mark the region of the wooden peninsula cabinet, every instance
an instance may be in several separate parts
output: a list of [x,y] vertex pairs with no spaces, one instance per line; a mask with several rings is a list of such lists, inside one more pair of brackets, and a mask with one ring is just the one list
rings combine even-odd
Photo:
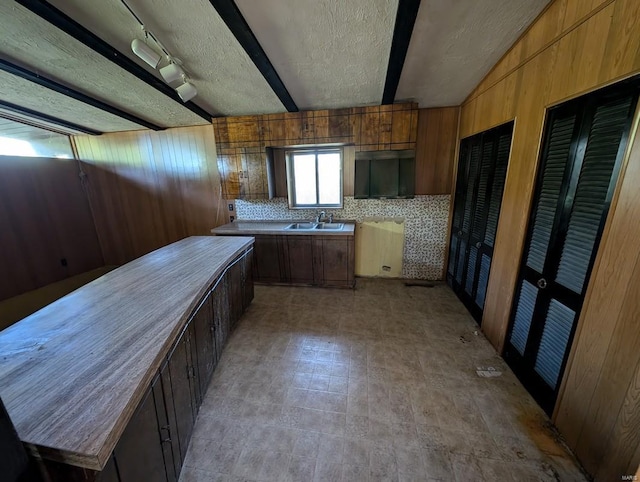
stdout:
[[253,238],[191,237],[158,250],[119,268],[63,298],[0,333],[0,347],[4,357],[0,372],[0,383],[9,414],[24,445],[30,453],[34,467],[47,481],[156,482],[178,481],[198,411],[226,341],[253,297]]

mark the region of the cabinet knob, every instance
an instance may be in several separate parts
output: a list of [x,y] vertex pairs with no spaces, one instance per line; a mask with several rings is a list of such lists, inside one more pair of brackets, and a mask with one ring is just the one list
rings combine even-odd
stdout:
[[482,247],[482,243],[481,242],[477,242],[475,246],[476,248],[480,249]]
[[540,278],[537,282],[537,286],[541,289],[545,289],[547,286],[547,282],[544,278]]
[[457,234],[459,235],[457,236],[461,236],[463,235],[463,231],[461,230],[459,230]]

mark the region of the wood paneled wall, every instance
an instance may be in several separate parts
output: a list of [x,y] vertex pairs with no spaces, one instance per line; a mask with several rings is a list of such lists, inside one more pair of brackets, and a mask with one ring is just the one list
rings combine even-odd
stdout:
[[452,194],[452,180],[454,168],[458,134],[459,107],[419,109],[416,151],[415,194]]
[[2,268],[0,279],[0,300],[14,296],[104,265],[88,202],[80,181],[78,164],[75,160],[0,156],[0,264]]
[[122,264],[167,244],[188,236],[210,234],[210,229],[226,222],[226,206],[221,199],[221,187],[216,161],[216,152],[213,127],[209,125],[171,129],[159,132],[139,131],[105,134],[99,137],[79,136],[73,138],[82,170],[86,173],[86,187],[106,264]]
[[[636,0],[555,0],[478,86],[461,107],[460,137],[465,137],[515,119],[515,130],[486,301],[482,328],[489,339],[500,352],[503,348],[534,188],[539,149],[546,108],[640,72],[640,3]],[[588,290],[553,420],[585,466],[599,480],[620,480],[621,475],[634,473],[640,461],[640,328],[639,320],[640,268],[638,253],[640,202],[637,186],[640,181],[640,158],[637,145],[618,184],[617,199],[610,213]]]

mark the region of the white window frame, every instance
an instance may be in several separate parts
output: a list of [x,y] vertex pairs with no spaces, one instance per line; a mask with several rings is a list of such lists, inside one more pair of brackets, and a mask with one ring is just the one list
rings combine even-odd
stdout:
[[[344,195],[343,188],[344,155],[342,147],[326,147],[324,148],[315,148],[293,149],[285,151],[287,178],[288,201],[290,209],[338,208],[342,208]],[[322,204],[318,202],[312,204],[300,204],[295,201],[295,187],[294,164],[292,161],[293,155],[298,154],[315,154],[316,182],[316,200],[319,201],[320,192],[318,182],[318,155],[325,153],[338,153],[340,157],[339,188],[340,196],[340,202],[335,204]]]

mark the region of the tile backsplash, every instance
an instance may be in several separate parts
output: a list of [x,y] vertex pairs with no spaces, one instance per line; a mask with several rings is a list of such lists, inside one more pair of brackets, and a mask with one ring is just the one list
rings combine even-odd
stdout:
[[[369,199],[355,199],[351,196],[345,197],[343,209],[325,209],[327,215],[332,212],[337,219],[347,219],[362,222],[364,218],[381,217],[399,217],[405,219],[405,233],[403,263],[403,278],[435,280],[442,278],[447,229],[450,195],[431,195],[429,196],[417,196],[413,199],[389,199],[385,200]],[[237,220],[313,219],[319,210],[289,210],[286,198],[277,198],[270,200],[235,200]]]

